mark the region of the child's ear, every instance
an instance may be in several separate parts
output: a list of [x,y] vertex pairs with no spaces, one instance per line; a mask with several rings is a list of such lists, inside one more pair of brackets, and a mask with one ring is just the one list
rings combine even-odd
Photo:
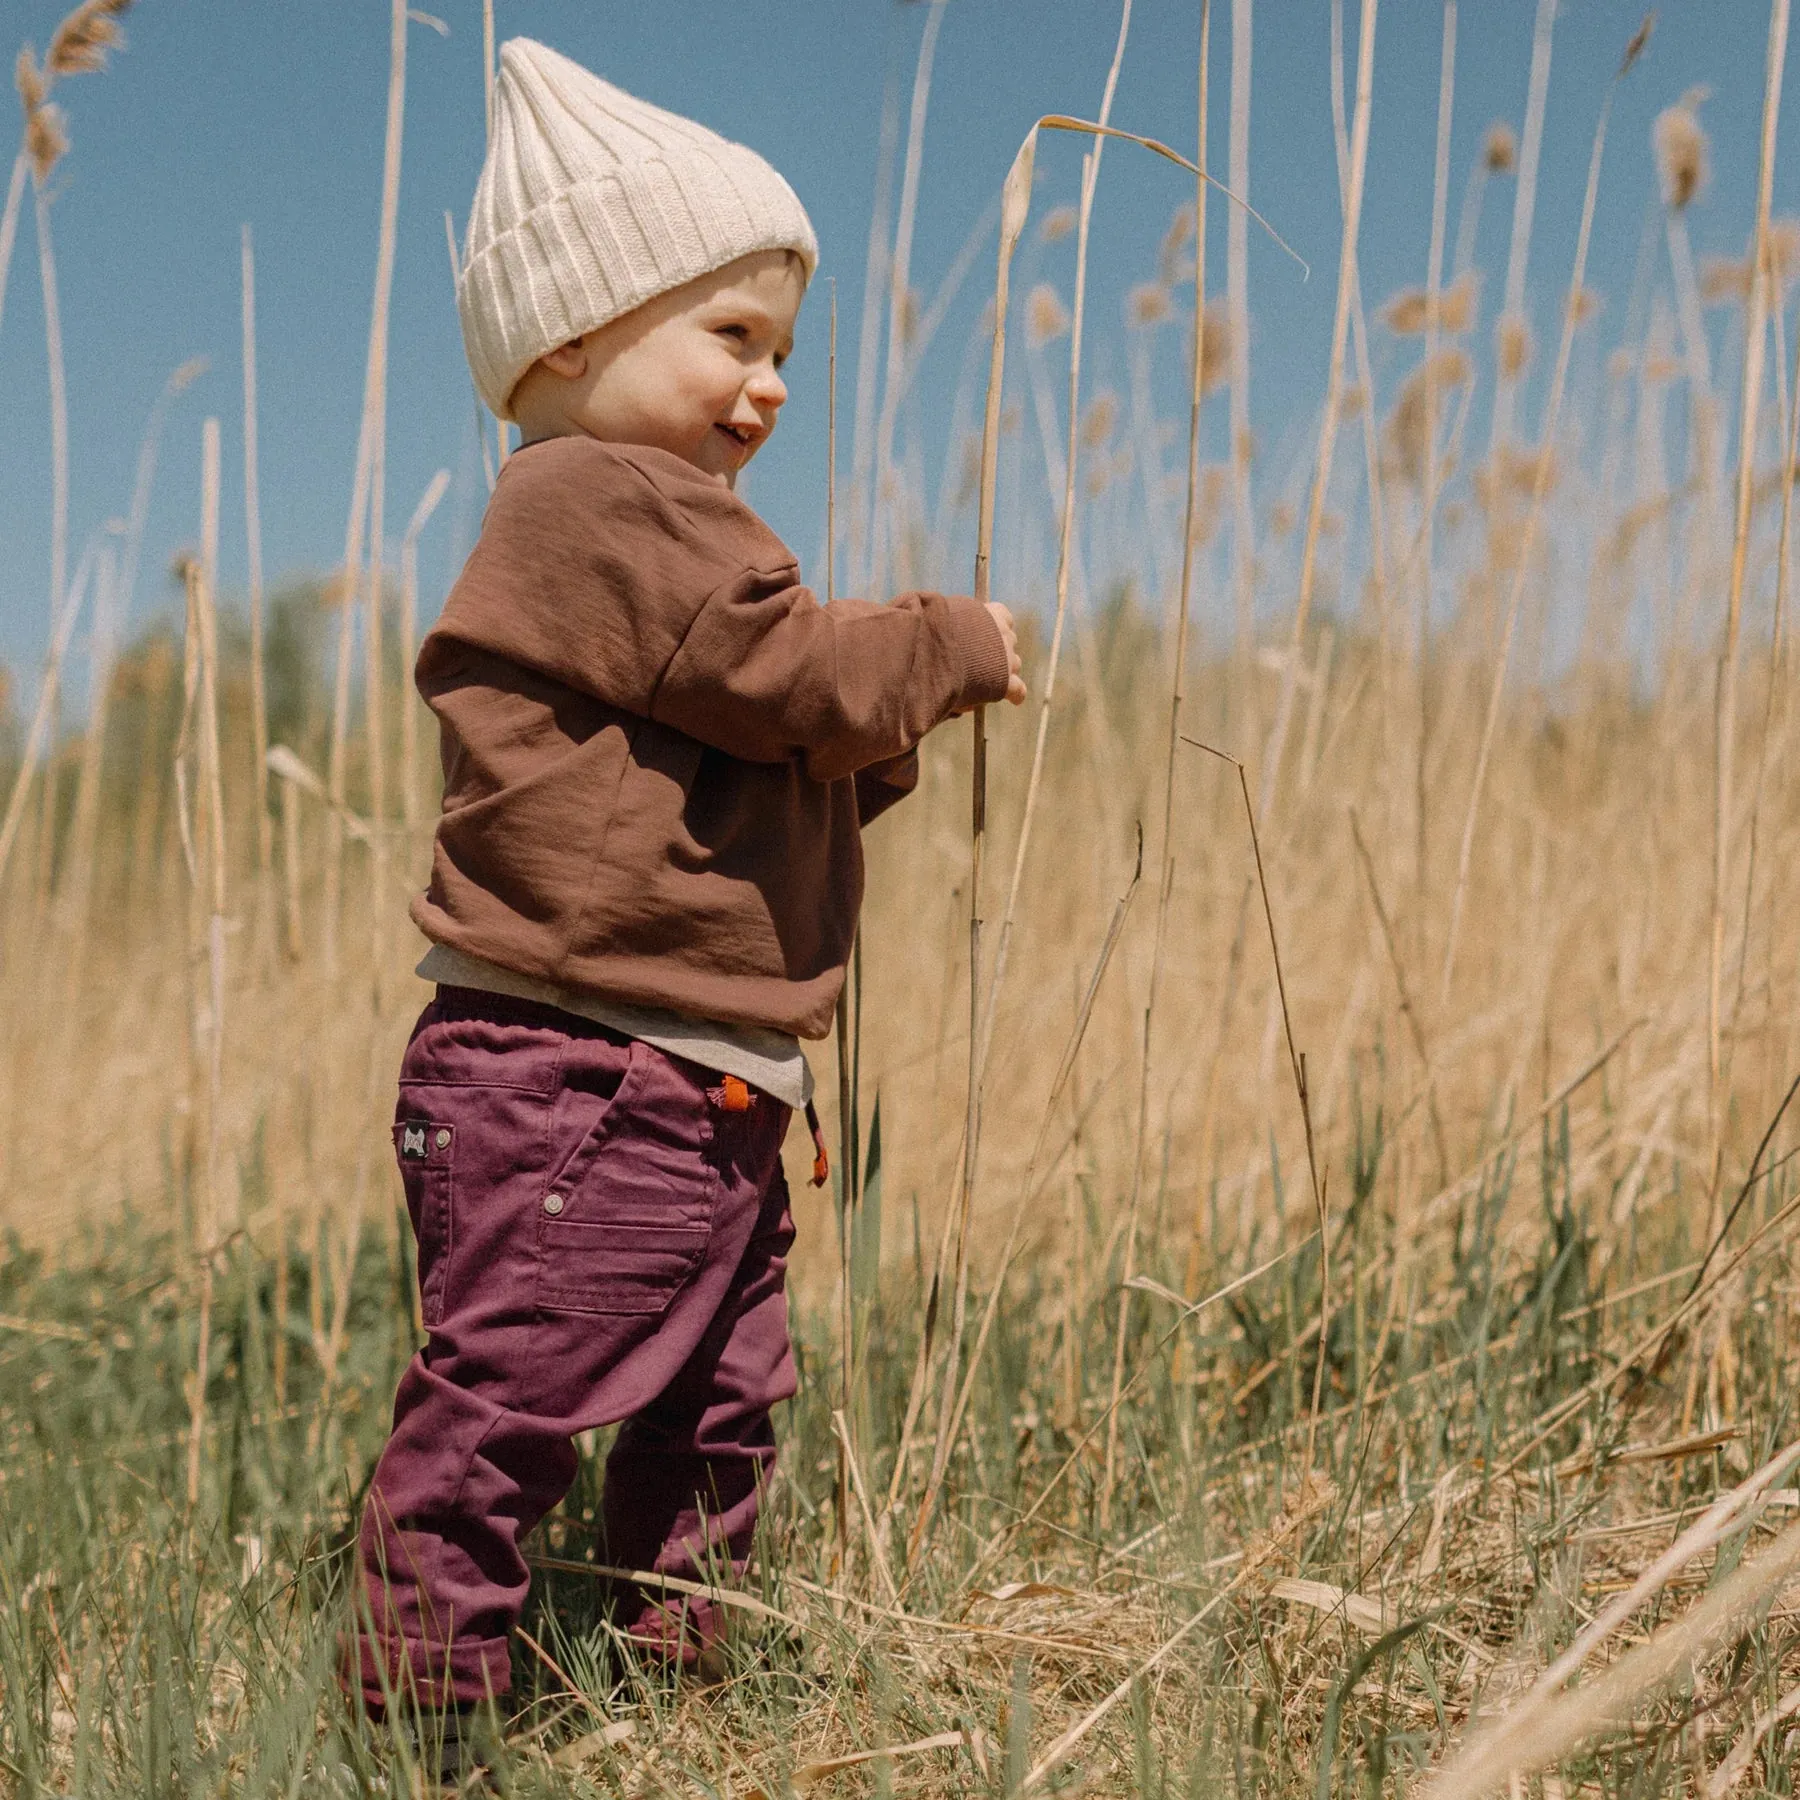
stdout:
[[584,339],[576,338],[546,353],[539,358],[539,363],[553,374],[565,379],[579,379],[588,372],[588,356]]

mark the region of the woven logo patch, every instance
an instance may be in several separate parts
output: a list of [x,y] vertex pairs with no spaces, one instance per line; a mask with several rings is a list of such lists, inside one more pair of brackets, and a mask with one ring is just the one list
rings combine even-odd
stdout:
[[427,1127],[423,1124],[408,1124],[403,1126],[401,1132],[400,1153],[403,1158],[414,1160],[424,1160],[427,1155]]

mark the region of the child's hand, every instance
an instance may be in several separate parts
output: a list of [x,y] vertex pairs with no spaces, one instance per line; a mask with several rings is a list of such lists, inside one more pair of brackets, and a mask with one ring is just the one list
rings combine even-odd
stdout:
[[1027,689],[1022,674],[1022,661],[1018,647],[1013,617],[1009,608],[998,602],[987,602],[986,609],[1001,633],[1006,648],[1009,670],[1009,680],[1005,699],[1009,704],[1022,705],[1027,697]]

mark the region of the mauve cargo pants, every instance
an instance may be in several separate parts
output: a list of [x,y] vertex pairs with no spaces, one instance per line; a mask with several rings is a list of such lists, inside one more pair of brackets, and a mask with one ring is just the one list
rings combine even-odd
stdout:
[[[432,1706],[474,1701],[509,1688],[509,1641],[530,1581],[520,1541],[566,1491],[576,1474],[575,1433],[624,1420],[604,1473],[604,1553],[610,1564],[691,1578],[747,1559],[762,1485],[775,1459],[770,1407],[796,1391],[783,1281],[793,1233],[779,1151],[789,1110],[691,1064],[550,1007],[444,986],[419,1018],[403,1062],[394,1138],[415,1233],[427,1343],[399,1383],[392,1432],[373,1476],[359,1537],[365,1603],[351,1676],[374,1707],[398,1693]],[[618,1622],[648,1646],[691,1662],[717,1628],[709,1603],[634,1592]]]

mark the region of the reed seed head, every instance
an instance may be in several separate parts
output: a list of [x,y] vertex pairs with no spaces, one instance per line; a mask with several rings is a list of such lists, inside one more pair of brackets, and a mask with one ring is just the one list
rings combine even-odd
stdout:
[[[1203,394],[1209,393],[1229,379],[1233,354],[1233,328],[1227,305],[1215,300],[1206,307],[1202,345],[1201,388]],[[1191,343],[1190,339],[1189,373],[1191,379]]]
[[1026,299],[1026,324],[1027,342],[1033,348],[1039,348],[1064,334],[1070,327],[1070,315],[1053,286],[1046,282],[1035,285]]
[[1517,379],[1529,362],[1532,349],[1531,333],[1524,319],[1517,315],[1508,315],[1500,320],[1496,329],[1496,344],[1499,367],[1502,378],[1509,381]]
[[46,71],[53,77],[103,71],[109,51],[123,47],[124,37],[117,20],[131,7],[133,0],[85,0],[61,22],[52,38],[46,58]]
[[1800,220],[1793,217],[1779,217],[1771,220],[1768,228],[1765,253],[1770,271],[1778,288],[1785,291],[1800,275]]
[[1707,89],[1699,87],[1690,89],[1680,100],[1657,115],[1653,128],[1653,143],[1666,206],[1677,212],[1684,210],[1705,186],[1709,169],[1709,140],[1697,117],[1700,104],[1707,98]]
[[1517,141],[1513,128],[1505,121],[1497,121],[1488,128],[1483,147],[1483,164],[1489,174],[1509,174],[1516,167],[1517,153]]
[[1578,328],[1598,316],[1604,305],[1604,298],[1594,289],[1583,287],[1570,296],[1565,303],[1569,316]]
[[1081,423],[1080,438],[1083,446],[1092,449],[1099,449],[1109,442],[1117,424],[1118,410],[1117,396],[1110,390],[1103,389],[1096,394],[1086,409]]
[[1428,364],[1421,364],[1406,379],[1384,429],[1390,467],[1415,488],[1424,484],[1429,446],[1428,416],[1434,391],[1438,420],[1444,416],[1447,395],[1470,380],[1473,370],[1469,357],[1461,348],[1449,347],[1439,350]]
[[1039,229],[1042,240],[1047,243],[1059,242],[1071,235],[1075,230],[1078,220],[1078,214],[1075,206],[1066,204],[1055,208],[1045,215]]
[[1699,292],[1703,303],[1709,306],[1740,306],[1749,300],[1753,283],[1753,268],[1750,258],[1708,257],[1702,261],[1698,277]]
[[1172,305],[1167,288],[1158,282],[1140,283],[1131,289],[1127,299],[1127,320],[1132,328],[1147,329],[1167,321],[1172,316]]
[[27,110],[24,135],[25,150],[31,162],[35,180],[41,186],[70,145],[61,109],[53,103],[41,102]]
[[1193,262],[1185,253],[1194,236],[1195,214],[1191,204],[1176,208],[1159,248],[1158,259],[1159,279],[1164,286],[1172,286],[1181,281],[1191,279],[1193,274]]
[[[1396,335],[1421,335],[1430,328],[1434,311],[1428,291],[1422,287],[1399,290],[1383,305],[1380,316],[1387,328]],[[1435,311],[1437,329],[1453,334],[1466,330],[1473,316],[1476,290],[1474,273],[1470,271],[1437,296]]]
[[1548,447],[1538,452],[1510,442],[1498,446],[1491,461],[1475,471],[1474,484],[1478,503],[1491,514],[1502,503],[1531,499],[1542,468],[1546,496],[1555,491],[1560,475],[1560,469],[1553,450]]

